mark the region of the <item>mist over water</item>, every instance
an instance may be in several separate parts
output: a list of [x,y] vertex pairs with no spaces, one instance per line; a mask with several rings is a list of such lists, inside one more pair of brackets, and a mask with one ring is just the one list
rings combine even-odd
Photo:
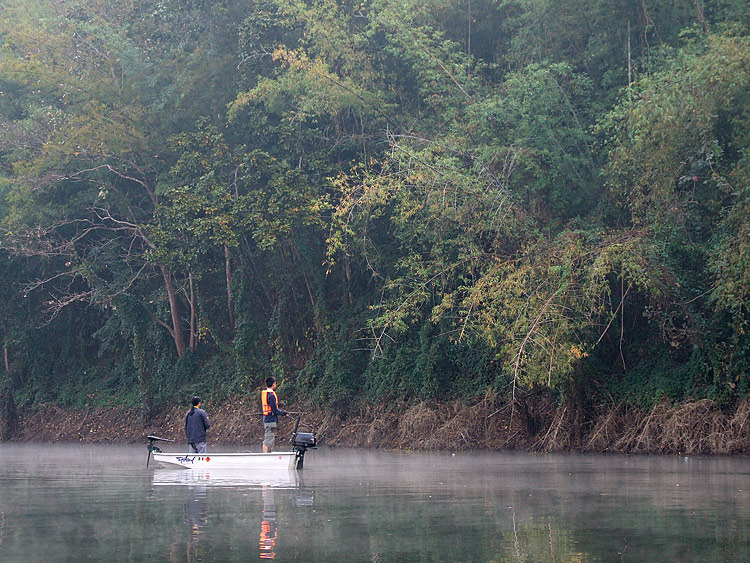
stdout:
[[304,471],[268,475],[226,471],[167,470],[146,466],[146,447],[136,446],[0,444],[0,552],[2,561],[243,561],[264,559],[307,561],[741,561],[750,560],[750,459],[643,456],[559,455],[491,453],[462,454],[321,449],[308,452]]

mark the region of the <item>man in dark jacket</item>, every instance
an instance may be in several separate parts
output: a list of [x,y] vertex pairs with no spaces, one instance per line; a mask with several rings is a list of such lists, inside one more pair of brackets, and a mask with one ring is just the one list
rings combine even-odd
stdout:
[[202,401],[200,397],[196,396],[192,400],[192,408],[186,413],[185,422],[185,430],[190,453],[206,453],[206,443],[207,437],[206,430],[211,426],[205,411],[201,409]]

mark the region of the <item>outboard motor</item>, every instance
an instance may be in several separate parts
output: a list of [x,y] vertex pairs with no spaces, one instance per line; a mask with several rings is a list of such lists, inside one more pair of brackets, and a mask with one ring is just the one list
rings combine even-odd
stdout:
[[153,451],[160,453],[162,452],[161,448],[154,443],[158,441],[170,442],[174,442],[174,440],[161,438],[153,435],[148,435],[147,438],[149,441],[148,446],[148,454],[146,467],[148,467],[151,455]]
[[317,442],[314,433],[308,432],[298,432],[299,427],[300,417],[298,415],[292,435],[291,442],[293,450],[296,455],[296,469],[303,469],[304,456],[307,449],[313,449],[317,447]]

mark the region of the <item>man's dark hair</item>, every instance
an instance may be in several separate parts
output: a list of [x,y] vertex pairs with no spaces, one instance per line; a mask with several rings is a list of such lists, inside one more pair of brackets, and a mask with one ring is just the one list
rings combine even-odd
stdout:
[[195,407],[202,402],[200,397],[198,396],[194,396],[192,400],[192,405]]
[[276,381],[274,377],[270,376],[265,379],[266,386],[270,388]]

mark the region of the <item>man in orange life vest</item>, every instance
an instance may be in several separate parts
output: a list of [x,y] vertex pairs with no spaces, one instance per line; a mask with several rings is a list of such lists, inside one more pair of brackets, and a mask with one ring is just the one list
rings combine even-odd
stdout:
[[278,398],[275,391],[277,386],[275,378],[269,376],[266,380],[267,389],[263,390],[261,394],[262,411],[264,427],[265,431],[263,445],[263,453],[271,453],[273,447],[275,442],[275,430],[278,420],[278,416],[285,416],[288,412],[278,408]]

